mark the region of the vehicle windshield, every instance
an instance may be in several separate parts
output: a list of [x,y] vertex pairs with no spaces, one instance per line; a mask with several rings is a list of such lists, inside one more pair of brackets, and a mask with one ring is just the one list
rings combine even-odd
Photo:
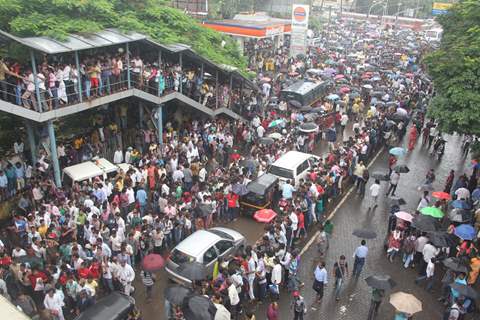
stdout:
[[195,261],[196,260],[192,257],[188,255],[183,252],[179,251],[178,249],[174,249],[171,254],[170,256],[170,260],[175,263],[178,264],[182,264]]
[[268,173],[284,178],[288,179],[292,179],[294,178],[293,174],[293,170],[288,169],[272,165],[268,170]]
[[207,230],[207,231],[219,236],[220,237],[226,239],[234,240],[234,238],[230,235],[229,234],[219,230],[213,229],[209,229],[211,230]]

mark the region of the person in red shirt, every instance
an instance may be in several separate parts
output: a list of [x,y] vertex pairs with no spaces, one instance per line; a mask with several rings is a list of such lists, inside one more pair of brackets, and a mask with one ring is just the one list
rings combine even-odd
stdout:
[[227,196],[226,195],[227,203],[227,217],[228,221],[232,221],[236,220],[236,213],[238,206],[239,196],[232,191],[231,190]]
[[298,220],[298,225],[297,238],[304,237],[307,235],[305,225],[305,219],[304,214],[299,208],[296,212],[296,213]]
[[397,162],[397,158],[393,155],[390,155],[389,158],[388,162],[389,166],[389,175],[391,174],[393,169],[395,166]]

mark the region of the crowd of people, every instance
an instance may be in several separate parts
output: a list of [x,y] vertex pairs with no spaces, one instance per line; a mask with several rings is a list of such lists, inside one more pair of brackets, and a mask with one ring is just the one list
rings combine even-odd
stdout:
[[[150,299],[155,276],[141,269],[141,259],[149,253],[166,254],[177,244],[195,231],[223,223],[234,223],[241,212],[238,190],[267,171],[269,165],[289,150],[317,153],[319,141],[325,139],[329,148],[299,184],[289,180],[274,192],[274,203],[284,203],[284,213],[266,225],[261,239],[227,259],[217,261],[213,274],[193,286],[192,291],[208,296],[216,307],[218,319],[256,319],[251,307],[254,303],[269,303],[266,318],[272,320],[283,319],[278,303],[280,295],[291,294],[294,319],[302,319],[307,307],[301,293],[304,283],[298,274],[301,263],[298,246],[312,229],[320,230],[316,242],[320,258],[325,256],[333,226],[324,213],[344,191],[345,185],[353,181],[360,194],[367,193],[374,206],[380,188],[365,188],[371,176],[366,166],[376,150],[397,145],[406,134],[408,124],[413,121],[415,130],[423,130],[425,107],[432,92],[432,85],[425,79],[418,61],[421,49],[402,48],[402,42],[382,46],[361,42],[357,56],[330,47],[333,40],[340,42],[349,38],[347,45],[355,49],[363,34],[352,31],[356,24],[337,24],[323,47],[310,49],[304,57],[288,58],[286,47],[271,51],[270,56],[262,57],[278,66],[273,68],[258,65],[257,80],[262,92],[244,97],[242,93],[235,94],[245,103],[249,122],[220,120],[196,120],[186,123],[167,122],[163,142],[153,134],[144,135],[139,148],[118,144],[112,157],[114,164],[127,163],[131,167],[125,172],[121,170],[112,178],[98,178],[62,189],[55,186],[47,156],[42,154],[35,167],[11,166],[0,172],[0,188],[2,200],[21,192],[10,227],[0,233],[0,292],[29,315],[61,320],[80,313],[94,304],[98,297],[117,290],[131,296],[141,288],[132,286],[140,278]],[[38,68],[54,84],[42,94],[51,94],[51,109],[59,106],[62,96],[75,98],[76,81],[84,81],[85,97],[102,95],[122,89],[124,76],[124,54],[82,60],[80,75],[72,65],[59,64],[52,68],[46,63]],[[435,261],[439,254],[470,258],[471,271],[451,275],[457,283],[477,281],[480,262],[474,241],[463,241],[456,250],[435,249],[421,229],[416,231],[396,217],[393,209],[387,246],[389,260],[394,261],[396,253],[402,250],[406,268],[415,263],[430,285]],[[148,90],[181,90],[206,105],[211,97],[196,69],[180,70],[178,65],[163,67],[145,63],[138,57],[132,57],[132,83]],[[321,112],[304,111],[280,96],[281,89],[293,82],[303,79],[332,82],[316,106]],[[86,153],[84,147],[92,142],[75,139],[70,147],[59,143],[58,157],[62,166],[94,158],[95,152]],[[336,284],[335,297],[340,300],[343,281],[350,271],[348,259],[341,255],[332,269]],[[323,259],[315,269],[313,288],[320,304],[329,274]],[[459,300],[460,294],[450,290],[446,279],[445,300],[452,310],[467,311],[473,300]],[[359,277],[368,253],[367,243],[363,240],[355,251],[352,274]],[[388,194],[394,194],[401,175],[395,170],[396,157],[391,157]],[[166,302],[166,319],[183,319],[183,306]],[[35,108],[35,95],[22,93],[15,103]],[[5,73],[25,84],[20,71],[12,69],[13,64],[4,61]],[[453,176],[449,190],[460,199],[461,179],[453,185]],[[307,133],[300,128],[304,123],[313,123],[318,129]],[[101,142],[104,138],[104,125],[93,130]],[[376,311],[384,293],[374,290]],[[430,204],[429,194],[425,193],[418,210]],[[393,30],[386,29],[379,37],[394,37]],[[429,126],[428,137],[434,132],[431,144],[436,136],[434,126]],[[353,133],[348,137],[346,128],[351,122]],[[222,99],[228,106],[228,89]],[[324,70],[320,75],[310,69]],[[448,233],[456,233],[452,225]],[[425,184],[431,184],[431,174]]]

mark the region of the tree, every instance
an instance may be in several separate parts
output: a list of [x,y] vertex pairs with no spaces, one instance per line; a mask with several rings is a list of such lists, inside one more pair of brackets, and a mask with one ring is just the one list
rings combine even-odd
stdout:
[[439,121],[441,129],[446,132],[455,132],[480,135],[480,24],[480,0],[464,0],[455,5],[448,14],[437,18],[443,28],[443,35],[439,49],[427,56],[425,60],[429,73],[433,78],[436,94],[431,103],[429,114]]
[[[27,0],[0,0],[0,29],[7,31],[20,36],[47,36],[62,40],[70,33],[85,33],[97,31],[110,27],[114,27],[124,31],[135,31],[143,33],[161,43],[167,44],[174,43],[183,43],[189,45],[198,53],[217,63],[232,65],[242,70],[246,67],[246,62],[236,44],[232,39],[213,30],[202,27],[199,23],[179,10],[167,6],[168,0]],[[222,47],[222,40],[226,44]]]

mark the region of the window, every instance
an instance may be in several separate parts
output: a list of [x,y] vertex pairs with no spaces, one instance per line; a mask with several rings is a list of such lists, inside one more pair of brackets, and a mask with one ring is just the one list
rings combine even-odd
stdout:
[[305,160],[303,163],[298,166],[297,171],[297,175],[299,175],[309,168],[309,165],[308,160]]
[[216,245],[217,248],[220,255],[224,254],[226,251],[233,247],[233,243],[230,241],[224,240],[220,240]]
[[171,254],[170,256],[170,260],[177,264],[181,264],[194,261],[194,258],[176,249],[174,249]]
[[213,261],[217,258],[217,253],[215,247],[211,247],[205,252],[203,258],[203,262],[205,265],[208,264]]
[[269,167],[268,172],[269,173],[274,175],[280,177],[288,179],[293,179],[294,175],[292,170],[276,166],[273,165]]

